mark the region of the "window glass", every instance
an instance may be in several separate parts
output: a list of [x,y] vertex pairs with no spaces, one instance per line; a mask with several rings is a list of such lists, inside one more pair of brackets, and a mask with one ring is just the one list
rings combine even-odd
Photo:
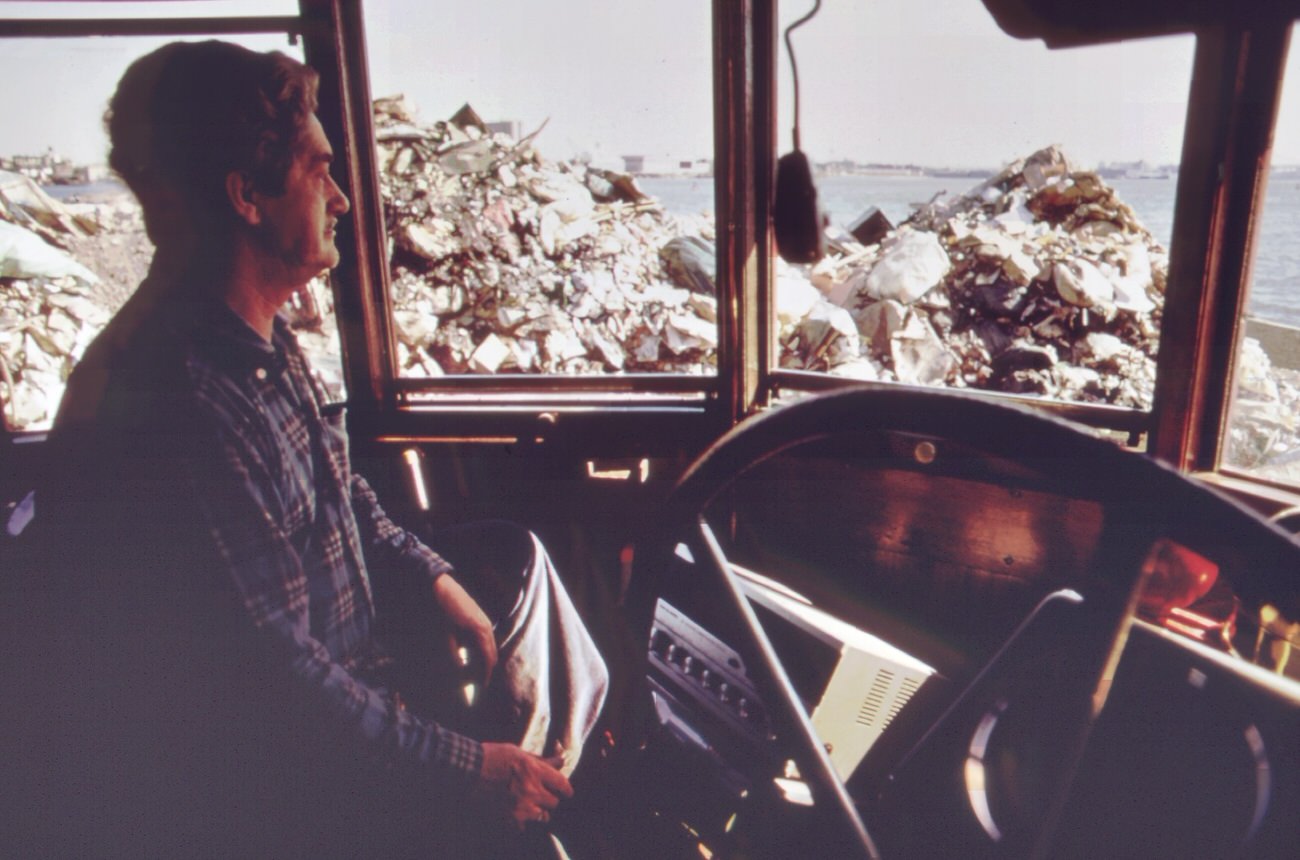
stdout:
[[1226,436],[1221,449],[1222,466],[1271,480],[1300,486],[1300,295],[1295,288],[1300,277],[1300,121],[1300,60],[1292,49],[1286,68],[1264,205],[1257,229],[1245,318],[1239,334],[1237,364]]
[[[0,398],[5,426],[12,430],[41,430],[50,427],[71,370],[89,343],[145,276],[152,253],[135,199],[107,170],[107,142],[101,121],[109,98],[128,63],[169,40],[156,38],[5,39],[0,50],[0,251]],[[329,289],[315,283],[311,301],[299,302],[289,313],[300,327],[300,336],[329,389],[342,396],[339,350]],[[301,60],[301,51],[282,36],[251,36],[235,40],[259,50],[279,49]]]
[[672,0],[632,5],[582,0],[553,4],[506,0],[459,5],[454,16],[437,6],[411,0],[386,0],[366,7],[381,186],[390,245],[390,274],[399,372],[405,377],[506,373],[579,375],[715,373],[717,341],[712,169],[710,6],[698,0]]
[[[979,4],[956,0],[920,4],[894,0],[868,4],[825,4],[815,18],[792,33],[800,85],[800,145],[812,164],[828,222],[828,257],[816,266],[777,264],[775,338],[780,368],[910,384],[979,389],[1148,410],[1151,404],[1176,181],[1194,46],[1192,36],[1056,51],[1005,35]],[[793,119],[790,65],[783,49],[780,67],[780,149],[789,151]],[[782,27],[804,14],[812,3],[782,6]]]

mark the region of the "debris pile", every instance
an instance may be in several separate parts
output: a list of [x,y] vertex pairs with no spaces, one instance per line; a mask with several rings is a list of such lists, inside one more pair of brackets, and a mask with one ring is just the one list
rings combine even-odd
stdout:
[[848,238],[803,278],[794,269],[783,269],[777,279],[783,366],[874,380],[995,390],[1150,409],[1168,254],[1134,214],[1095,173],[1074,170],[1059,149],[1051,146],[1013,164],[964,195],[926,205],[874,244],[864,246]]
[[1248,336],[1243,338],[1239,348],[1235,395],[1232,406],[1232,419],[1229,423],[1224,458],[1225,464],[1251,471],[1271,479],[1292,483],[1300,480],[1300,370],[1276,366],[1258,339]]
[[104,299],[99,275],[67,252],[75,243],[93,242],[103,226],[93,212],[68,207],[49,197],[32,181],[18,174],[0,171],[0,395],[4,426],[19,430],[48,424],[53,418],[72,367],[98,331],[107,323],[113,308]]
[[638,189],[631,177],[574,162],[555,164],[543,160],[531,145],[532,135],[517,141],[503,134],[492,134],[468,106],[449,121],[420,126],[402,96],[376,100],[375,113],[380,179],[391,250],[391,285],[401,373],[412,376],[508,372],[575,374],[642,372],[703,374],[715,368],[717,339],[711,222],[672,217]]

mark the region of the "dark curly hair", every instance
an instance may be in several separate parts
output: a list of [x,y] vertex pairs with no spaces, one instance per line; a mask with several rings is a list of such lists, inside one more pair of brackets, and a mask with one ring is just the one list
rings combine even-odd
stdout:
[[148,208],[149,193],[163,187],[181,195],[196,222],[208,230],[226,227],[233,215],[225,199],[224,180],[231,170],[246,170],[259,190],[272,195],[282,193],[299,134],[317,106],[318,73],[278,51],[259,53],[228,42],[172,42],[134,61],[121,78],[104,118],[111,145],[108,163]]

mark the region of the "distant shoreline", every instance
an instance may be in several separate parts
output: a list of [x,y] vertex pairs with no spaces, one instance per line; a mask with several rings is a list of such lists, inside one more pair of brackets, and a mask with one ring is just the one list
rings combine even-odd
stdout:
[[100,202],[131,194],[129,189],[117,179],[105,179],[85,184],[51,184],[41,186],[42,190],[51,197],[64,202]]

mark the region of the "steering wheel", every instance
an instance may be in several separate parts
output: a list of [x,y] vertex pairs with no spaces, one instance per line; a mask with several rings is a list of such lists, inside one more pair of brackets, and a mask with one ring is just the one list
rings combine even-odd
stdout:
[[[663,545],[686,544],[708,583],[697,584],[729,611],[739,635],[732,643],[764,696],[773,735],[810,789],[817,824],[805,830],[825,844],[807,847],[811,856],[879,857],[882,847],[908,857],[953,847],[925,842],[931,829],[950,827],[947,821],[926,822],[926,798],[952,789],[970,794],[969,760],[981,730],[987,733],[1008,688],[1023,691],[1021,701],[1051,701],[1041,720],[1028,720],[1038,744],[1051,750],[1033,785],[1038,797],[1031,817],[1010,828],[972,814],[970,832],[960,838],[964,855],[1050,857],[1076,771],[1120,658],[1153,544],[1170,534],[1224,536],[1237,562],[1283,572],[1295,562],[1296,548],[1284,532],[1270,527],[1244,507],[1153,460],[1042,412],[950,391],[867,386],[813,396],[747,419],[706,450],[686,471],[669,499]],[[905,439],[909,466],[922,470],[952,454],[970,466],[984,457],[1011,464],[1059,496],[1095,502],[1102,512],[1101,526],[1076,592],[1059,592],[1047,598],[976,673],[912,749],[892,766],[877,797],[865,806],[845,789],[792,683],[704,512],[748,471],[802,445],[830,444],[844,451],[865,444],[877,456],[891,455],[879,439]],[[888,819],[908,815],[916,825],[899,831]],[[894,837],[879,842],[874,834],[893,829]]]

